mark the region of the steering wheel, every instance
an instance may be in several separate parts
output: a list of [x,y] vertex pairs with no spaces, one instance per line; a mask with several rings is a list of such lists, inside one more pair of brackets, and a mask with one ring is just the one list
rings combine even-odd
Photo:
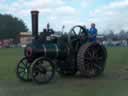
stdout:
[[68,40],[69,44],[72,45],[72,43],[78,40],[80,41],[81,40],[87,41],[88,39],[88,35],[87,31],[84,27],[80,25],[77,25],[72,28],[71,29],[69,33]]

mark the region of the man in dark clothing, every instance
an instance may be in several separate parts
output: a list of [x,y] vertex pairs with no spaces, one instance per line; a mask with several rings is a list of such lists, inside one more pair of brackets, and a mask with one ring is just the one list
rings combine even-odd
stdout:
[[87,33],[89,31],[85,25],[83,26],[85,29]]
[[48,22],[47,27],[47,29],[46,30],[49,35],[54,34],[54,31],[51,27],[50,29],[50,24]]

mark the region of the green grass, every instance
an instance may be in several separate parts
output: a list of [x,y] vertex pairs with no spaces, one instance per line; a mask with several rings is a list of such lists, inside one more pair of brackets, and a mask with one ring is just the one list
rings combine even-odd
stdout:
[[44,85],[37,85],[33,83],[27,83],[19,81],[16,76],[15,70],[17,62],[23,57],[23,49],[13,48],[15,49],[0,49],[0,96],[128,96],[128,71],[128,58],[127,60],[128,52],[128,48],[123,48],[119,47],[117,48],[108,48],[108,57],[106,66],[104,74],[94,79],[90,79],[75,77],[68,77],[62,78],[57,76],[51,83]]
[[112,65],[115,64],[119,64],[124,65],[128,64],[128,58],[127,60],[128,52],[128,48],[116,47],[118,48],[109,48],[108,51],[108,64]]
[[16,48],[12,49],[0,49],[0,80],[11,80],[9,79],[13,80],[17,80],[16,79],[15,73],[16,75],[15,71],[16,65],[18,61],[19,61],[22,56],[23,58],[23,49],[19,49]]

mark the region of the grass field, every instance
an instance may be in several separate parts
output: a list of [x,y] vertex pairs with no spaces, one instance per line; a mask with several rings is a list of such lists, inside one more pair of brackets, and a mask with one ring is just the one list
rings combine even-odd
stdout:
[[16,64],[23,56],[23,49],[0,49],[0,96],[128,96],[128,48],[121,48],[117,47],[119,48],[108,48],[108,58],[104,74],[94,79],[81,78],[77,76],[75,77],[68,77],[62,78],[58,76],[56,76],[55,80],[54,80],[50,83],[46,85],[37,85],[33,83],[28,83],[22,82],[17,79],[15,71],[16,65]]

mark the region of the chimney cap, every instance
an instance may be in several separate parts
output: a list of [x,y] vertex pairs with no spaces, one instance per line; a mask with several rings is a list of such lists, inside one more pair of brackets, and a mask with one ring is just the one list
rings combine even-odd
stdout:
[[37,10],[32,10],[31,13],[34,14],[38,14],[40,12]]

